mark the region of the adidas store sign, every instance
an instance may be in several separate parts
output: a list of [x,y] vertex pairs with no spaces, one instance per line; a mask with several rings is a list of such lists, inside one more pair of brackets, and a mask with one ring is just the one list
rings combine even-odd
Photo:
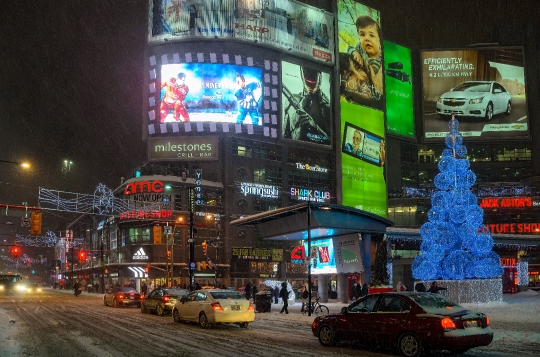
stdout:
[[149,256],[147,255],[142,247],[140,247],[135,253],[132,258],[134,260],[148,260],[149,258]]

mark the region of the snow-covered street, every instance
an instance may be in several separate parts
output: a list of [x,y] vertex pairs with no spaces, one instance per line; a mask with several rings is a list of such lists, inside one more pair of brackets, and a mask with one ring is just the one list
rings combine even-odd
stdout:
[[[333,348],[323,347],[311,332],[310,325],[314,318],[300,313],[300,302],[290,306],[288,315],[279,314],[280,305],[274,304],[270,313],[257,313],[256,319],[246,331],[236,326],[219,326],[205,331],[195,324],[174,323],[170,316],[161,317],[150,314],[142,314],[138,308],[111,308],[103,305],[102,295],[85,293],[76,298],[68,291],[46,289],[41,296],[0,296],[0,356],[38,356],[42,357],[65,356],[187,356],[195,355],[206,356],[298,356],[388,356],[395,355],[390,351],[365,349],[354,345],[340,344]],[[502,303],[466,307],[488,313],[496,336],[490,346],[470,350],[462,356],[537,356],[540,349],[540,295],[532,290],[512,295],[504,294]],[[331,302],[327,304],[331,312],[337,312],[346,304]]]

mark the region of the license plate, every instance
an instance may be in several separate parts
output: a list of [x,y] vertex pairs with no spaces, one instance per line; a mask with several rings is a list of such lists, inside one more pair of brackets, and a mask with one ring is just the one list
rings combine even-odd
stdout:
[[478,322],[475,320],[471,321],[465,321],[464,326],[468,328],[469,327],[478,327]]
[[130,300],[134,300],[134,297],[132,296],[131,295]]
[[239,311],[240,310],[240,306],[238,305],[233,305],[232,307],[231,305],[231,310]]

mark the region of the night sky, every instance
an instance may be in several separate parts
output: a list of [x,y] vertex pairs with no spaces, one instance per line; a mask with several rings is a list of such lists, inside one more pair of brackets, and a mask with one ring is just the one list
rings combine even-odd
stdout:
[[[3,2],[0,20],[0,160],[17,161],[28,160],[32,166],[31,172],[24,172],[15,165],[0,162],[0,203],[38,205],[38,187],[88,194],[93,192],[98,184],[102,183],[113,189],[120,185],[120,179],[146,160],[145,144],[142,140],[143,81],[148,5],[148,0],[133,0],[111,1],[22,0]],[[68,175],[62,176],[62,162],[66,157],[74,162]],[[60,212],[60,217],[70,217]]]

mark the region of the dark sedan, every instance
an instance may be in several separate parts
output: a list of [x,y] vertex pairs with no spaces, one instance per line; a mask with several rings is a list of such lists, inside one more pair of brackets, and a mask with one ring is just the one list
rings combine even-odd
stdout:
[[141,305],[141,312],[144,313],[151,311],[155,311],[158,316],[162,316],[166,314],[170,314],[174,305],[179,301],[182,296],[186,296],[189,292],[188,290],[171,288],[157,288],[152,291],[146,298],[142,300]]
[[403,356],[408,357],[416,357],[432,350],[446,350],[452,353],[462,353],[473,347],[486,346],[492,342],[493,336],[489,318],[484,314],[469,310],[448,300],[439,294],[410,292],[393,292],[368,295],[343,308],[340,313],[317,317],[312,324],[312,331],[323,346],[333,346],[339,341],[355,341],[367,346],[381,347],[392,346]]
[[104,305],[107,306],[119,307],[126,306],[132,306],[141,307],[141,296],[138,291],[133,288],[129,287],[115,287],[107,291],[104,296]]

